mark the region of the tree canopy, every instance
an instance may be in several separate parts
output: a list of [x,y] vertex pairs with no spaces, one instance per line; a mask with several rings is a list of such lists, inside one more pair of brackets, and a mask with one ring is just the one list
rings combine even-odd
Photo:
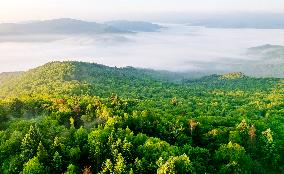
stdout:
[[0,173],[64,173],[68,174],[83,173],[214,173],[284,173],[284,79],[276,78],[253,78],[240,73],[233,73],[222,75],[213,75],[195,79],[189,77],[182,80],[172,80],[174,75],[168,78],[159,72],[128,67],[124,68],[108,67],[103,65],[80,62],[52,62],[29,71],[15,74],[8,77],[0,77]]

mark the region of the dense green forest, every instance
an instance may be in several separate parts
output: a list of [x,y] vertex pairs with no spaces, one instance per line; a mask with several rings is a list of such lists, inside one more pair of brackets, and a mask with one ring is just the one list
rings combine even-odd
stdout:
[[119,174],[130,173],[144,174],[156,173],[160,174],[211,173],[230,173],[251,174],[284,173],[284,79],[278,78],[253,78],[241,73],[232,73],[221,75],[211,75],[200,78],[180,76],[173,73],[141,69],[131,67],[119,68],[90,63],[78,62],[52,62],[26,72],[8,73],[0,74],[0,173],[7,174],[44,174],[109,173]]

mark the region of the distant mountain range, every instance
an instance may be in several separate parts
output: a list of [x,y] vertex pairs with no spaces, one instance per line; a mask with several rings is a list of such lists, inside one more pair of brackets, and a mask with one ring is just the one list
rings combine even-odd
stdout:
[[62,19],[57,19],[41,21],[36,21],[25,23],[4,23],[0,24],[0,35],[21,35],[44,34],[89,34],[112,33],[122,33],[143,32],[153,32],[157,31],[163,27],[161,26],[147,22],[131,21],[115,21],[103,23],[90,22],[79,20],[67,18],[60,18]]
[[265,44],[267,45],[262,45],[254,47],[248,48],[245,54],[242,56],[247,58],[246,59],[240,58],[236,58],[232,59],[226,58],[215,61],[209,62],[195,61],[185,62],[195,66],[201,68],[200,72],[202,72],[208,75],[211,74],[220,74],[232,72],[242,72],[249,76],[258,77],[273,77],[284,78],[284,46]]
[[195,26],[203,26],[211,28],[246,28],[267,29],[283,29],[284,27],[284,14],[269,14],[265,13],[261,14],[253,14],[247,13],[249,14],[239,14],[215,15],[204,17],[198,17],[190,19],[190,24],[188,25]]
[[[237,67],[236,65],[234,70],[239,71],[245,72],[246,74],[261,77],[278,77],[283,78],[284,76],[284,46],[265,44],[267,45],[262,45],[255,47],[248,48],[245,56],[252,58],[253,59],[239,61]],[[231,67],[229,68],[233,68],[235,67]]]
[[152,32],[160,30],[163,27],[157,24],[149,23],[150,22],[134,21],[130,21],[121,20],[117,21],[113,21],[107,22],[105,24],[118,29],[122,31],[126,31],[141,32]]
[[284,78],[284,46],[265,44],[267,45],[256,46],[258,47],[253,47],[248,49],[247,54],[250,57],[255,58],[255,60],[253,60],[242,62],[242,65],[241,65],[239,70],[247,73],[256,75],[257,76],[265,76],[280,77]]
[[263,59],[270,59],[271,62],[271,59],[278,59],[284,61],[284,46],[278,45],[265,44],[265,45],[258,46],[256,47],[252,47],[248,49],[248,54],[251,55],[259,57]]

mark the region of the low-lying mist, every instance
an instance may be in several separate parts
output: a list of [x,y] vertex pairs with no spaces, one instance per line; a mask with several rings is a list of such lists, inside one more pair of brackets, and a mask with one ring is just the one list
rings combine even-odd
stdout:
[[[284,45],[284,30],[278,29],[226,29],[195,27],[178,24],[161,24],[166,27],[157,32],[123,33],[118,34],[66,35],[26,35],[16,36],[10,35],[0,36],[0,72],[25,70],[54,60],[72,60],[94,62],[111,66],[129,66],[177,71],[203,71],[215,73],[243,70],[246,71],[250,66],[260,62],[263,57],[247,54],[248,48],[255,47],[267,44],[276,45]],[[283,65],[283,54],[279,63]],[[274,76],[268,73],[267,76]]]

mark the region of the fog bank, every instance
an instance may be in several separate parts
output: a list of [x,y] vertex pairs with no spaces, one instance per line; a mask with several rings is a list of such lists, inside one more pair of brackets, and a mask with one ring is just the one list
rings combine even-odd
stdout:
[[86,35],[82,34],[78,35],[59,35],[7,36],[0,36],[0,72],[26,70],[54,60],[73,60],[94,62],[111,66],[129,66],[177,71],[188,71],[221,70],[226,69],[226,66],[231,67],[241,61],[257,59],[257,57],[246,55],[247,48],[266,44],[279,45],[284,45],[284,30],[278,29],[223,29],[215,28],[195,27],[179,24],[161,24],[167,27],[158,32],[144,32],[127,34],[116,34]]

